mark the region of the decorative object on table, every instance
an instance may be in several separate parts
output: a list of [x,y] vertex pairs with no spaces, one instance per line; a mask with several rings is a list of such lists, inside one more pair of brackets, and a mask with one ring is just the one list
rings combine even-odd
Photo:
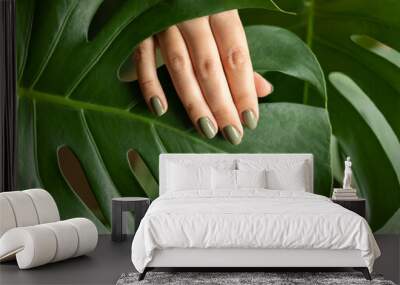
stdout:
[[352,212],[356,213],[364,218],[366,218],[366,201],[365,199],[357,198],[355,199],[350,199],[352,200],[346,199],[332,199],[333,202],[340,205],[345,208],[352,211]]
[[347,157],[346,161],[345,162],[345,166],[343,184],[343,188],[334,188],[333,194],[332,195],[332,199],[337,200],[356,200],[358,199],[357,194],[357,190],[351,187],[352,179],[352,168],[351,170],[352,163],[350,157]]
[[373,275],[373,281],[365,280],[360,272],[149,272],[146,280],[138,281],[138,277],[139,273],[131,273],[126,273],[121,275],[116,284],[117,285],[155,284],[160,285],[191,284],[195,281],[198,284],[211,284],[215,285],[236,284],[244,285],[259,284],[271,285],[280,284],[323,284],[330,285],[339,284],[366,285],[370,284],[381,285],[396,285],[392,281],[386,280],[380,275]]
[[351,168],[352,164],[349,156],[346,160],[345,163],[344,177],[343,182],[343,189],[352,189],[351,185],[352,179],[352,170]]
[[134,211],[135,223],[135,231],[136,231],[150,204],[150,199],[143,197],[122,197],[118,198],[112,198],[112,241],[121,241],[125,240],[126,236],[126,216],[124,212],[130,211]]
[[18,265],[20,269],[26,269],[83,255],[95,249],[98,239],[98,234],[96,226],[90,220],[83,218],[77,218],[61,221],[56,203],[50,194],[46,191],[42,189],[29,189],[31,190],[7,192],[0,193],[0,209],[1,213],[0,234],[0,261],[8,261],[16,258]]
[[350,189],[334,188],[333,194],[332,195],[332,199],[337,200],[354,200],[358,199],[357,192],[357,190],[355,189]]

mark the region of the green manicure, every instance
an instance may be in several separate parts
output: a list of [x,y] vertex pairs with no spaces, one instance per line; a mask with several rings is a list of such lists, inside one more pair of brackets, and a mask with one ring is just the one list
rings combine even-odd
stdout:
[[153,112],[158,116],[160,116],[164,114],[164,109],[162,105],[161,100],[156,96],[155,96],[150,99],[150,103],[152,107]]
[[223,132],[227,140],[234,145],[236,145],[240,143],[241,141],[241,136],[239,132],[238,132],[236,128],[231,125],[229,125],[223,128]]
[[217,129],[216,129],[211,121],[208,117],[201,117],[197,122],[198,125],[203,135],[209,139],[213,138],[216,134],[217,133]]
[[246,126],[250,129],[255,129],[257,126],[257,120],[254,114],[251,110],[247,110],[243,112],[242,113],[243,120]]

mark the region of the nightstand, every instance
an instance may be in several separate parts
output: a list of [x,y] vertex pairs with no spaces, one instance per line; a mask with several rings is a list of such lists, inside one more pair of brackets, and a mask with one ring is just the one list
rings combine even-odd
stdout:
[[134,212],[135,224],[135,231],[138,229],[139,225],[147,210],[150,204],[150,199],[143,197],[122,197],[118,198],[112,198],[112,241],[121,241],[125,240],[126,236],[126,221],[125,217],[124,212],[129,211]]
[[366,218],[366,200],[361,198],[357,198],[357,199],[348,200],[332,199],[331,200],[335,203],[340,205],[343,207],[356,213],[364,218]]

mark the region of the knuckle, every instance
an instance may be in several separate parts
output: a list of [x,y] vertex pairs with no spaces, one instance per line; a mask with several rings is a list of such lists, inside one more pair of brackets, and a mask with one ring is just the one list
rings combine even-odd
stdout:
[[249,96],[243,93],[241,94],[236,94],[234,98],[235,105],[240,106],[249,105]]
[[148,90],[154,88],[152,87],[156,87],[155,86],[156,81],[153,79],[139,79],[139,81],[141,88]]
[[136,62],[140,62],[143,61],[144,56],[145,52],[145,47],[141,45],[139,45],[136,49],[134,53],[134,59]]
[[196,107],[198,104],[193,103],[195,102],[186,102],[184,105],[185,108],[188,114],[190,115],[194,114],[194,113],[196,109]]
[[152,45],[153,43],[152,38],[147,38],[149,39],[146,39],[137,46],[134,53],[134,58],[136,62],[143,61],[145,58],[147,53],[152,50],[153,46]]
[[185,70],[187,63],[187,61],[183,55],[178,53],[174,53],[169,56],[168,61],[172,72],[179,73],[184,70]]
[[199,61],[197,68],[197,74],[200,78],[204,80],[215,74],[217,67],[217,63],[215,59],[211,57],[205,57]]
[[229,114],[230,110],[224,107],[216,107],[211,110],[214,116],[217,121],[222,121],[220,120],[224,118]]
[[234,70],[242,69],[246,66],[246,62],[248,58],[247,53],[245,48],[241,47],[234,47],[229,50],[229,51],[226,56],[223,60],[224,61],[224,65]]

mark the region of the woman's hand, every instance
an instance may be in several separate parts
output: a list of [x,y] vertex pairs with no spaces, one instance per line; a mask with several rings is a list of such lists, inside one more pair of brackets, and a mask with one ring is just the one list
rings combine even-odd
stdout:
[[273,91],[272,85],[261,76],[253,71],[245,34],[237,10],[233,10],[205,17],[198,18],[186,21],[171,27],[153,37],[147,39],[138,46],[134,56],[139,84],[145,100],[149,107],[156,115],[160,116],[165,113],[168,107],[167,100],[157,77],[156,69],[155,48],[158,43],[163,58],[169,72],[178,95],[190,118],[198,131],[206,137],[210,139],[214,137],[220,129],[227,140],[233,144],[239,144],[243,135],[242,123],[250,129],[256,128],[259,115],[257,97],[264,97]]

